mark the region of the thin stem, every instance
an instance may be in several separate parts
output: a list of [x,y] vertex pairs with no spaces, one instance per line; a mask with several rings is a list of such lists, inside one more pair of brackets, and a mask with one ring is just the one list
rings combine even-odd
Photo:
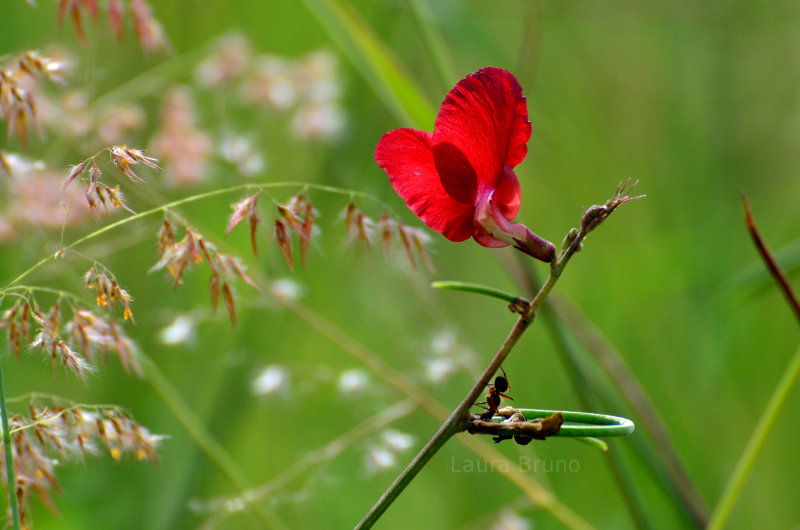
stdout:
[[473,283],[457,281],[436,281],[431,283],[431,287],[437,289],[451,290],[476,293],[504,300],[510,303],[514,303],[518,300],[516,296],[510,294],[487,286]]
[[382,202],[368,194],[331,186],[293,182],[249,183],[215,190],[187,197],[140,212],[105,226],[78,239],[57,252],[41,259],[28,269],[12,280],[0,290],[0,294],[4,293],[8,288],[16,284],[44,265],[60,256],[64,251],[69,250],[83,243],[134,221],[156,214],[165,212],[172,208],[195,202],[216,196],[251,189],[267,189],[285,187],[298,187],[351,196],[360,196],[382,204]]
[[745,223],[758,250],[761,257],[768,269],[775,279],[791,307],[796,318],[800,321],[800,304],[788,280],[761,238],[751,213],[747,196],[742,193],[745,211]]
[[[708,529],[713,530],[721,528],[727,520],[761,449],[800,374],[800,349],[798,349],[775,389],[762,415],[737,463],[735,468],[712,514]],[[788,281],[760,236],[751,213],[747,196],[742,194],[745,212],[745,223],[762,259],[787,299],[796,317],[800,320],[800,304]]]
[[443,38],[434,28],[431,22],[432,13],[431,13],[427,2],[422,0],[407,0],[423,38],[426,47],[432,58],[443,87],[447,89],[453,85],[457,80],[455,72],[451,65],[454,63],[448,51]]
[[[209,432],[205,425],[200,421],[175,388],[154,363],[142,355],[142,365],[147,379],[166,405],[171,409],[172,413],[198,445],[214,463],[239,492],[245,492],[248,488],[248,480],[244,473],[230,455]],[[264,523],[268,526],[272,526],[269,515],[260,505],[256,505],[255,510]]]
[[433,437],[381,497],[357,526],[358,529],[367,529],[372,527],[375,523],[439,449],[456,433],[465,429],[468,423],[469,411],[526,330],[534,320],[536,312],[555,284],[574,253],[579,249],[585,234],[580,233],[558,259],[553,263],[547,280],[530,303],[528,311],[519,317],[496,354],[482,375],[467,395]]
[[649,436],[670,486],[697,528],[704,528],[708,522],[709,512],[705,502],[690,477],[671,440],[664,421],[647,393],[622,357],[597,328],[573,305],[561,297],[548,300],[548,306],[556,317],[563,322],[578,341],[594,359],[638,418],[637,422]]
[[[239,502],[248,505],[265,499],[287,485],[293,480],[312,469],[331,461],[341,455],[345,450],[366,437],[408,415],[417,409],[416,403],[407,398],[402,400],[354,426],[336,438],[317,449],[308,452],[286,469],[261,485],[243,492],[237,496],[228,496],[216,498],[205,502],[193,502],[192,508],[196,511],[219,512],[227,516],[231,513],[224,510],[226,505]],[[216,518],[215,523],[221,522],[221,518]]]
[[16,491],[16,481],[13,456],[11,442],[11,433],[9,427],[7,406],[6,405],[5,392],[2,368],[2,364],[0,361],[0,415],[2,423],[3,440],[6,468],[7,487],[10,506],[13,529],[20,530],[20,518],[18,502]]
[[744,485],[755,463],[757,457],[800,375],[800,348],[797,349],[791,362],[774,391],[757,424],[754,428],[746,446],[739,458],[735,467],[711,516],[707,530],[719,530],[725,525]]
[[[596,410],[600,407],[601,400],[590,383],[585,365],[580,360],[574,347],[568,340],[564,331],[551,311],[551,300],[547,300],[546,306],[548,310],[543,316],[544,323],[561,353],[561,358],[572,379],[572,383],[582,407]],[[609,452],[605,453],[612,474],[618,485],[624,499],[627,504],[632,518],[637,527],[641,529],[649,529],[654,527],[648,520],[647,513],[640,495],[632,479],[630,471],[619,454]],[[525,267],[532,277],[533,272],[529,267]]]
[[[305,306],[287,299],[278,299],[283,305],[310,326],[339,346],[344,351],[361,362],[385,382],[391,385],[408,397],[432,417],[439,421],[445,421],[448,417],[448,412],[442,405],[410,379],[387,365],[379,356],[351,337],[336,325]],[[457,438],[459,442],[487,462],[508,462],[508,465],[498,466],[498,471],[536,504],[540,506],[566,527],[574,529],[587,529],[592,527],[564,504],[550,491],[524,471],[514,464],[502,453],[479,438],[470,436]]]

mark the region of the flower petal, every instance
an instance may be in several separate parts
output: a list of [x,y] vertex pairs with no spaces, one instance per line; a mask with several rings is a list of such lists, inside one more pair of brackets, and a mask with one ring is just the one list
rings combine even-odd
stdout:
[[511,220],[517,216],[521,204],[520,186],[519,182],[514,172],[509,166],[505,166],[492,196],[492,202],[506,219]]
[[445,99],[436,120],[433,135],[433,146],[435,163],[444,187],[456,200],[463,201],[470,189],[473,201],[477,192],[471,179],[476,179],[478,188],[495,188],[505,166],[514,167],[524,159],[527,153],[526,143],[531,135],[531,125],[528,120],[527,105],[521,87],[513,74],[501,68],[486,67],[462,79],[449,93]]
[[494,197],[490,194],[480,196],[474,221],[474,239],[480,244],[487,247],[502,247],[509,244],[537,259],[551,263],[556,256],[556,250],[553,244],[532,232],[529,228],[522,224],[509,221],[503,214]]
[[430,133],[412,129],[405,128],[390,131],[382,137],[375,150],[375,161],[386,172],[393,187],[414,213],[430,228],[441,233],[451,241],[464,241],[472,236],[474,207],[456,201],[445,191],[434,164]]

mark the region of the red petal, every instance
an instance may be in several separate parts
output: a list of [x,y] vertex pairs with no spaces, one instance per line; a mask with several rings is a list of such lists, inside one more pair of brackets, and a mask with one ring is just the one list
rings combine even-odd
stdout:
[[430,228],[441,233],[451,241],[464,241],[472,236],[474,207],[456,201],[445,191],[434,164],[431,142],[432,134],[422,131],[406,128],[389,131],[382,137],[375,150],[375,159],[378,165],[385,170],[393,187],[414,213]]
[[527,154],[527,142],[531,135],[531,125],[528,118],[526,101],[521,87],[512,73],[500,68],[486,67],[462,79],[449,93],[445,99],[436,120],[433,135],[433,147],[436,165],[444,187],[455,199],[464,200],[467,191],[471,191],[470,198],[474,200],[476,191],[473,178],[481,189],[495,188],[505,166],[512,168],[521,162]]
[[511,167],[505,166],[492,196],[492,203],[498,207],[501,213],[506,219],[511,220],[517,216],[520,206],[521,199],[519,182]]

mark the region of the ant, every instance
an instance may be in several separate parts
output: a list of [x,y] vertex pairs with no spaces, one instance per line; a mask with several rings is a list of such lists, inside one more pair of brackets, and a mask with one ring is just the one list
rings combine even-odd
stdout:
[[504,370],[501,365],[501,369],[503,376],[499,375],[495,377],[494,384],[489,385],[489,393],[487,394],[485,402],[475,403],[479,406],[483,404],[487,405],[488,409],[478,417],[484,421],[490,421],[493,416],[497,413],[501,401],[501,397],[510,400],[514,399],[504,394],[511,388],[509,380]]

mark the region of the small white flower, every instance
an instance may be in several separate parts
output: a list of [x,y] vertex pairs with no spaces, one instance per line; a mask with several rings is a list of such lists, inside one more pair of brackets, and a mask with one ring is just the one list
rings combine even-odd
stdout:
[[497,518],[491,527],[491,530],[526,530],[532,527],[529,521],[523,518],[515,512],[508,509],[504,509]]
[[444,380],[454,373],[457,369],[457,365],[453,360],[446,358],[433,358],[424,360],[424,363],[426,367],[426,376],[427,380],[433,383],[437,383]]
[[302,296],[303,292],[302,286],[297,282],[287,278],[277,279],[270,284],[270,290],[272,295],[280,300],[285,300],[292,301],[297,300]]
[[378,445],[372,445],[367,448],[367,451],[365,457],[365,463],[368,474],[371,474],[394,467],[396,461],[395,454],[384,446]]
[[251,382],[251,389],[254,394],[259,395],[263,395],[275,393],[284,389],[288,386],[290,376],[288,370],[284,367],[277,365],[269,365]]
[[386,429],[381,434],[381,439],[388,448],[396,452],[401,452],[411,448],[414,443],[414,438],[411,434],[405,433],[392,429]]
[[454,353],[457,346],[457,342],[455,334],[452,330],[444,330],[435,334],[431,340],[430,347],[432,352],[438,355],[446,355]]
[[357,369],[343,371],[338,380],[338,389],[343,394],[354,394],[362,392],[368,384],[368,376],[363,370]]
[[193,336],[194,332],[194,321],[189,315],[177,315],[171,324],[161,330],[159,335],[159,339],[163,344],[170,345],[175,345],[188,342]]

